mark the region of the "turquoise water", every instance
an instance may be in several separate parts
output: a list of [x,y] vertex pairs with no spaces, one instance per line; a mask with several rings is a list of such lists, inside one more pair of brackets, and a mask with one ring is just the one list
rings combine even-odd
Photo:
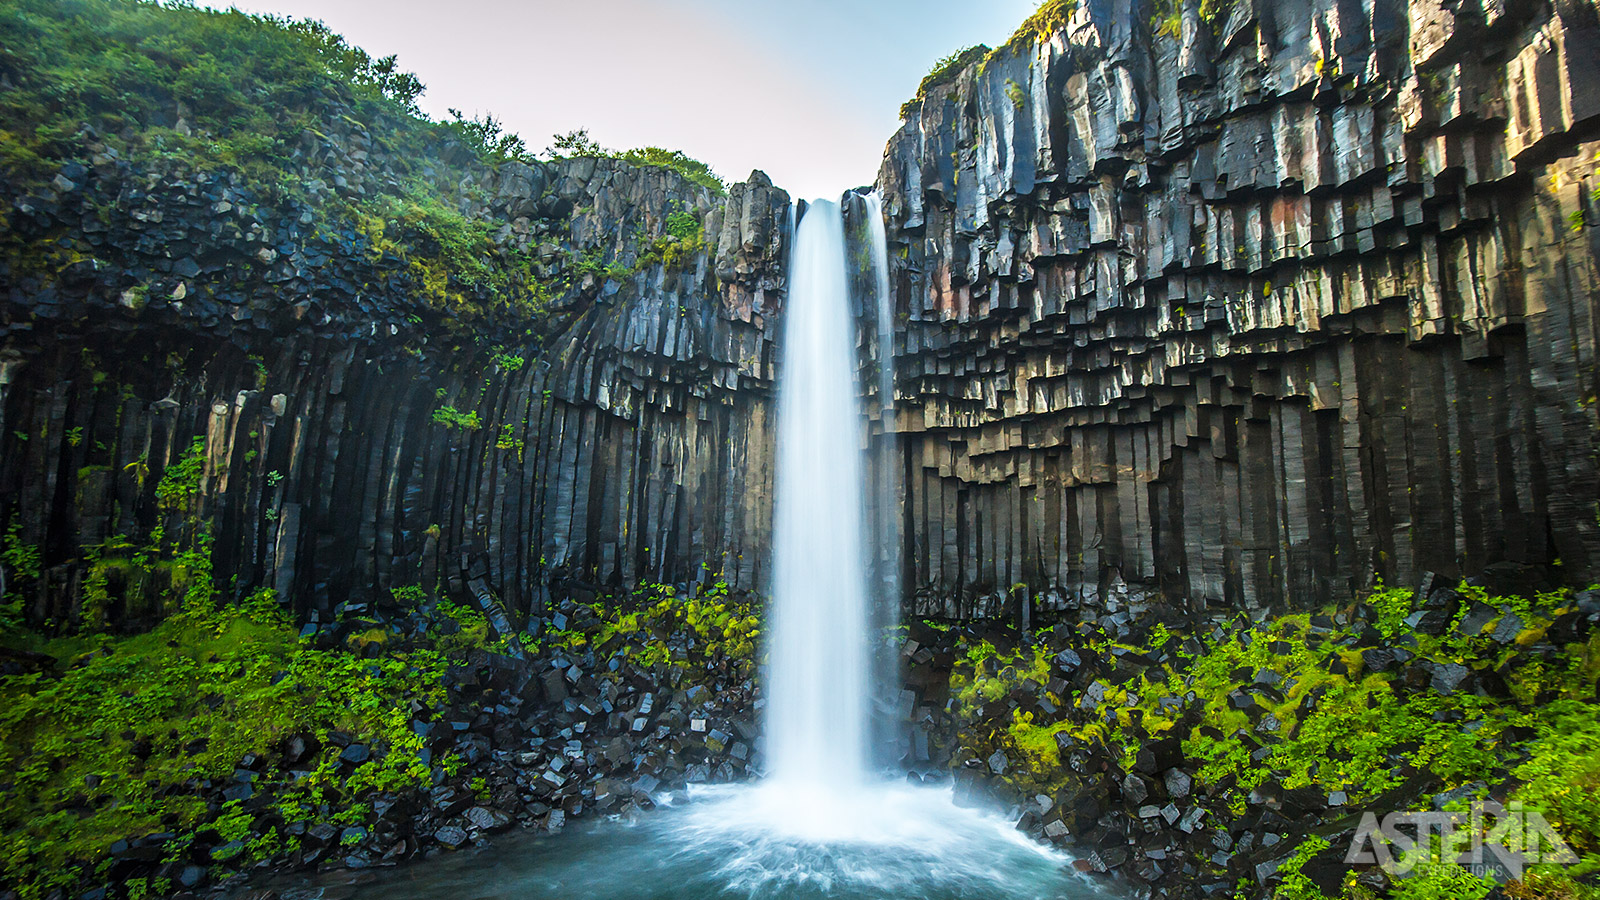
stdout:
[[836,797],[796,797],[764,786],[706,789],[691,800],[641,816],[636,823],[598,822],[551,835],[504,837],[485,850],[453,854],[398,869],[344,876],[307,891],[284,892],[286,900],[320,895],[326,900],[586,900],[735,900],[1064,900],[1108,896],[1098,886],[1071,870],[1071,858],[1031,841],[997,817],[952,805],[949,791],[883,784]]

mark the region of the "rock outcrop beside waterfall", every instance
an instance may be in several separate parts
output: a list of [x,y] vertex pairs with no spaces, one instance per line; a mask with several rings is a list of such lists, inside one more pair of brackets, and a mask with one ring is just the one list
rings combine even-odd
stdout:
[[[540,317],[490,313],[468,322],[446,320],[387,275],[406,266],[358,232],[333,232],[312,207],[269,202],[234,174],[145,169],[88,145],[92,165],[71,164],[47,189],[8,199],[14,240],[59,241],[75,258],[63,269],[6,271],[0,330],[0,486],[9,546],[39,550],[39,577],[24,581],[7,569],[32,621],[77,621],[86,583],[97,584],[99,615],[128,628],[162,614],[137,605],[166,575],[125,559],[163,527],[169,540],[182,522],[203,522],[222,579],[280,589],[302,616],[327,621],[339,603],[387,600],[391,588],[419,585],[461,596],[496,592],[518,611],[542,603],[540,584],[555,574],[608,583],[693,582],[712,570],[740,589],[756,587],[765,573],[770,516],[774,315],[781,307],[788,198],[759,173],[720,196],[668,169],[597,158],[485,167],[458,146],[432,165],[458,179],[464,213],[497,229],[500,246],[536,258],[536,270],[557,287]],[[391,181],[379,136],[347,120],[342,131],[307,139],[308,162],[326,191],[364,191]],[[160,495],[170,467],[198,454],[199,470],[180,498]],[[680,241],[666,235],[673,215],[695,234]]]
[[1600,152],[1600,32],[1592,3],[1225,2],[1208,22],[1192,0],[1167,20],[1145,3],[1077,3],[1065,32],[1004,48],[927,91],[890,143],[879,181],[888,215],[897,304],[897,422],[905,458],[906,581],[918,615],[1018,615],[1023,604],[1083,617],[1139,607],[1150,587],[1192,603],[1244,608],[1334,601],[1378,578],[1410,585],[1426,570],[1460,577],[1493,564],[1562,565],[1563,576],[1582,583],[1600,567],[1596,449],[1596,161]]

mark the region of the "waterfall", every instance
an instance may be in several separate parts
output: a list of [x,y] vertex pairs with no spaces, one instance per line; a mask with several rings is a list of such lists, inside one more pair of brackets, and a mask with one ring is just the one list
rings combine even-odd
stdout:
[[[868,751],[871,692],[899,694],[900,684],[884,681],[872,648],[878,645],[866,575],[873,539],[865,530],[866,460],[863,412],[842,207],[818,200],[791,221],[790,289],[784,315],[778,411],[773,586],[766,633],[765,780],[754,784],[689,784],[679,796],[662,792],[653,798],[659,810],[630,828],[579,837],[563,851],[531,853],[520,859],[531,875],[511,874],[504,882],[506,899],[599,896],[645,900],[675,897],[738,900],[829,897],[839,900],[1059,900],[1099,896],[1095,888],[1069,871],[1070,858],[1028,838],[1010,818],[956,804],[949,780],[872,777]],[[880,325],[890,325],[881,214],[875,202],[868,203]],[[474,864],[458,884],[424,888],[418,898],[484,892],[484,872]],[[897,593],[878,606],[897,611]],[[398,900],[393,894],[374,892],[369,900]]]
[[864,560],[862,420],[856,379],[854,328],[848,301],[843,222],[839,205],[818,200],[800,217],[791,256],[790,291],[784,318],[782,379],[779,392],[774,540],[774,575],[767,714],[767,753],[771,777],[779,783],[838,786],[863,782],[867,768],[868,652],[870,633]]
[[893,298],[890,291],[887,244],[881,197],[874,191],[862,197],[866,208],[868,231],[871,242],[875,295],[878,345],[878,395],[880,408],[885,418],[885,431],[889,430],[894,408],[893,313]]
[[[872,632],[877,635],[888,635],[899,622],[901,597],[902,534],[900,512],[901,459],[895,421],[894,307],[890,284],[887,241],[881,196],[875,192],[854,195],[861,203],[864,238],[870,253],[871,296],[862,301],[873,309],[876,328],[876,373],[878,433],[872,446],[872,514],[867,518],[873,530],[869,541],[875,550]],[[895,701],[900,697],[898,649],[884,641],[870,659],[874,717],[873,741],[880,750],[874,762],[890,762],[902,756],[907,746],[905,712]]]

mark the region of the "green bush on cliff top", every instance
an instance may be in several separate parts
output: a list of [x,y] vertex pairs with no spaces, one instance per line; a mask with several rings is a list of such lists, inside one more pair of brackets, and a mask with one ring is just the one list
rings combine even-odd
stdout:
[[900,112],[901,118],[906,118],[923,100],[931,90],[952,80],[966,67],[984,59],[991,51],[988,46],[980,44],[959,50],[935,62],[929,72],[920,82],[914,98],[902,105]]
[[555,136],[550,147],[545,150],[545,155],[551,159],[574,158],[601,158],[618,159],[635,167],[660,167],[675,171],[690,181],[718,195],[726,194],[726,183],[707,164],[688,156],[681,151],[650,147],[621,151],[610,150],[603,147],[589,135],[587,129],[579,129],[568,133]]
[[[527,252],[497,235],[502,223],[463,213],[476,189],[461,169],[473,156],[486,167],[533,159],[522,140],[490,116],[431,122],[415,106],[422,82],[399,69],[395,57],[374,58],[317,22],[136,0],[11,0],[0,5],[0,181],[18,196],[49,193],[62,166],[75,162],[102,172],[109,161],[126,160],[138,174],[185,178],[231,172],[237,185],[271,208],[250,213],[264,219],[300,216],[307,207],[315,218],[306,243],[322,242],[322,252],[365,256],[374,270],[366,290],[406,297],[457,320],[511,314],[516,320],[539,315],[565,287],[551,279]],[[102,249],[87,245],[76,231],[24,236],[16,229],[0,229],[0,260],[17,272],[49,281],[68,264],[96,258]],[[646,148],[612,155],[632,165],[669,167],[716,192],[724,188],[708,167],[676,151]],[[89,212],[108,222],[122,214],[108,199],[92,195]],[[340,153],[364,172],[360,189],[345,187]],[[452,148],[471,151],[465,162]]]
[[198,164],[245,168],[260,174],[277,169],[325,107],[342,104],[364,119],[380,111],[416,119],[415,99],[424,88],[414,75],[399,70],[394,56],[376,60],[320,23],[130,0],[12,0],[0,7],[0,73],[11,85],[0,93],[0,166],[47,179],[62,162],[81,153],[78,135],[86,125],[125,155],[181,154]]

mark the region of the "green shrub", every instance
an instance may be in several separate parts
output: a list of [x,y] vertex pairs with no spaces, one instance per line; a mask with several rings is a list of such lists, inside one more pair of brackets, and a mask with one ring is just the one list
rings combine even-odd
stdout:
[[1017,53],[1033,45],[1050,39],[1056,35],[1065,33],[1078,6],[1077,0],[1043,0],[1036,11],[1025,20],[1003,46]]
[[5,566],[8,579],[8,587],[14,592],[19,582],[30,582],[38,579],[42,572],[42,552],[38,546],[25,543],[22,538],[20,520],[14,515],[7,526],[3,545],[0,549],[0,564]]
[[[388,286],[458,320],[497,311],[530,318],[541,313],[549,292],[523,251],[497,243],[495,230],[479,218],[463,215],[461,199],[473,189],[440,161],[448,144],[466,144],[488,166],[527,156],[519,138],[504,133],[493,117],[435,123],[420,115],[414,102],[423,85],[397,68],[394,57],[375,59],[318,23],[132,0],[18,0],[0,6],[0,74],[11,82],[0,94],[0,179],[20,194],[44,188],[67,161],[86,161],[99,143],[133,166],[136,174],[186,177],[227,173],[254,199],[286,209],[260,211],[263,219],[314,210],[318,239],[336,253],[365,253],[374,263],[391,256],[405,265],[381,268],[368,290]],[[308,183],[338,181],[340,163],[309,162],[303,144],[350,132],[367,128],[368,150],[384,177],[370,180],[360,192],[308,189]],[[0,239],[0,251],[17,270],[46,277],[70,263],[92,258],[97,248],[56,241],[52,235]],[[147,297],[148,285],[127,289],[136,307]],[[81,194],[86,204],[109,202],[95,194]],[[353,231],[364,239],[352,247],[344,236]],[[109,218],[116,211],[98,207],[89,213]]]
[[1491,880],[1471,874],[1466,868],[1455,864],[1430,862],[1419,865],[1409,876],[1394,881],[1390,897],[1394,900],[1482,900],[1494,887],[1495,883]]
[[[1364,671],[1363,649],[1373,647],[1358,603],[1342,610],[1353,617],[1344,627],[1314,628],[1307,614],[1281,615],[1261,623],[1239,623],[1237,631],[1180,638],[1165,627],[1153,627],[1142,644],[1118,644],[1092,633],[1072,643],[1102,665],[1132,653],[1140,661],[1133,675],[1104,673],[1095,680],[1102,698],[1093,713],[1077,708],[1081,693],[1061,698],[1048,691],[1051,654],[1060,646],[1056,634],[1024,635],[1017,650],[1002,652],[986,639],[959,643],[949,683],[963,747],[976,760],[1002,749],[1015,763],[1003,778],[1025,792],[1051,790],[1076,777],[1062,762],[1056,741],[1104,746],[1126,771],[1149,740],[1170,733],[1179,737],[1215,812],[1243,815],[1249,792],[1271,778],[1288,790],[1310,787],[1321,793],[1343,791],[1353,805],[1369,801],[1421,773],[1441,789],[1505,779],[1502,767],[1527,754],[1511,774],[1524,783],[1511,797],[1540,812],[1600,872],[1600,712],[1593,700],[1600,675],[1600,635],[1581,645],[1553,649],[1543,642],[1549,625],[1567,606],[1564,592],[1506,599],[1465,588],[1468,600],[1518,615],[1526,626],[1511,645],[1448,631],[1443,638],[1413,632],[1404,621],[1414,608],[1411,591],[1381,590],[1366,600],[1383,647],[1405,647],[1422,662],[1454,663],[1502,674],[1511,693],[1414,689],[1398,671]],[[993,703],[1020,690],[1054,713],[1020,711],[993,719]],[[1432,873],[1405,890],[1433,890],[1449,873]],[[1260,709],[1246,714],[1229,699],[1236,693],[1249,694]]]
[[632,165],[642,167],[649,166],[667,168],[677,172],[692,182],[719,195],[726,193],[726,186],[722,179],[714,173],[708,165],[690,157],[680,151],[653,147],[646,147],[622,152],[616,157]]
[[718,195],[726,194],[726,184],[708,165],[679,151],[655,147],[646,147],[623,151],[608,150],[590,137],[586,128],[555,136],[552,144],[544,153],[550,159],[575,158],[616,158],[636,167],[660,167],[674,170],[692,182]]
[[1539,734],[1529,747],[1529,758],[1514,770],[1513,775],[1527,783],[1515,795],[1530,809],[1538,811],[1580,856],[1592,857],[1600,853],[1600,707],[1590,700],[1565,698],[1548,705],[1544,711]]
[[1410,590],[1391,588],[1385,590],[1380,583],[1378,591],[1367,599],[1377,614],[1376,629],[1387,639],[1395,637],[1405,628],[1404,621],[1413,611],[1413,594]]
[[[87,124],[132,157],[153,153],[176,153],[195,158],[196,165],[270,167],[288,156],[309,124],[306,114],[332,96],[366,109],[413,113],[423,85],[413,75],[399,71],[394,57],[375,59],[317,22],[130,0],[14,0],[0,7],[0,68],[14,85],[0,95],[0,167],[44,180],[52,176],[58,161],[77,155],[75,135]],[[181,103],[186,109],[187,133],[164,125]]]
[[908,101],[901,107],[900,114],[902,119],[907,118],[933,89],[951,81],[963,70],[969,66],[981,62],[992,51],[985,45],[975,45],[954,52],[936,61],[926,76],[921,80],[913,99]]
[[187,505],[200,490],[206,459],[206,437],[196,436],[173,464],[167,467],[156,489],[157,500],[163,509],[178,510]]
[[482,421],[476,411],[461,411],[452,406],[442,406],[434,411],[431,418],[435,423],[443,425],[447,428],[469,431],[475,431],[482,428]]

